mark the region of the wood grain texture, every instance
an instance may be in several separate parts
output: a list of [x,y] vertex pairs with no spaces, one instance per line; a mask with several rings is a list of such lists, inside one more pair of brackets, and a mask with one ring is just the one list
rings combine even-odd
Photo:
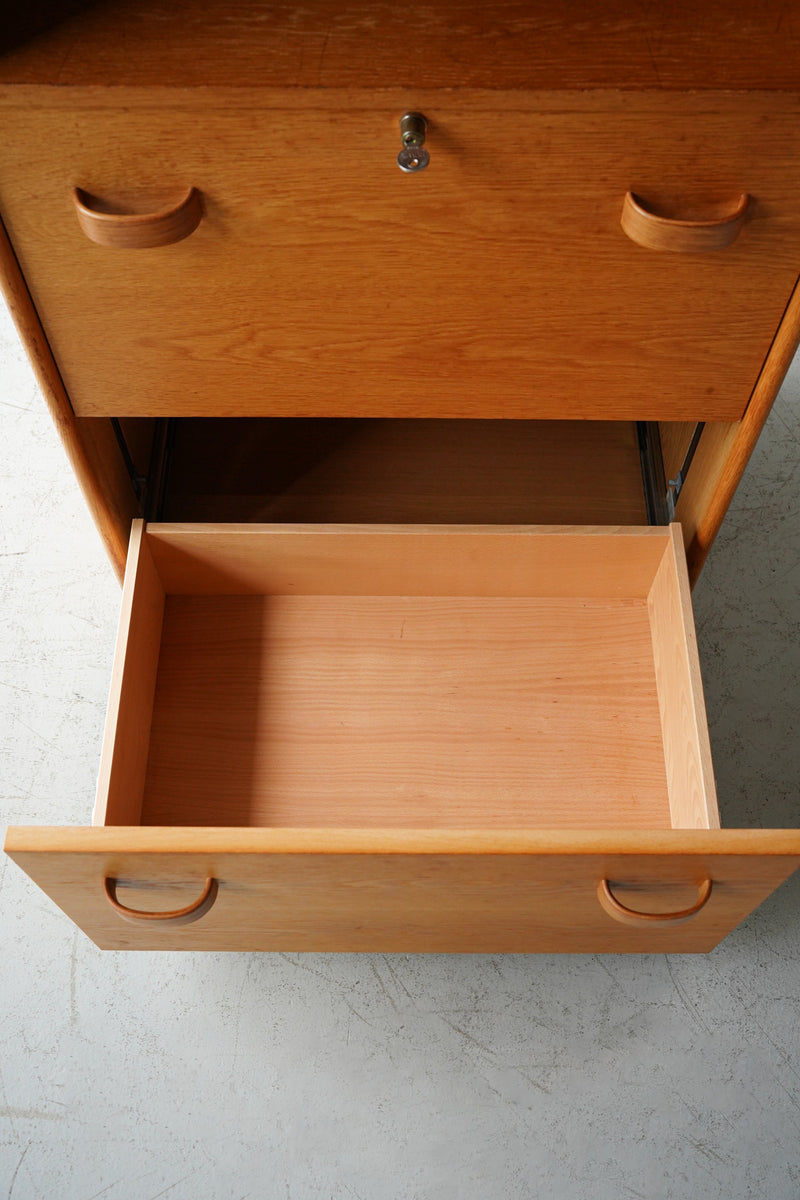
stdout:
[[[732,422],[712,422],[705,425],[688,475],[675,509],[675,516],[682,526],[691,581],[696,582],[746,464],[740,457],[737,463],[734,457],[734,448],[738,441],[741,448],[744,434],[742,421]],[[758,424],[759,433],[777,392],[777,388],[762,410],[762,419]],[[751,425],[748,442],[751,453],[758,436]],[[706,530],[701,539],[697,534],[702,526]]]
[[[800,864],[800,832],[759,830],[620,833],[404,831],[11,828],[6,837],[6,851],[99,946],[105,948],[383,952],[707,952]],[[118,879],[127,904],[156,909],[191,903],[209,876],[219,879],[219,894],[213,909],[196,924],[173,930],[141,929],[120,920],[104,899],[102,879],[109,875]],[[599,880],[609,879],[620,901],[640,910],[669,911],[692,904],[700,880],[713,878],[712,898],[695,919],[677,928],[643,929],[622,926],[602,911],[596,895]]]
[[[662,723],[669,753],[702,759],[695,707],[688,725],[683,713],[691,687],[685,620],[678,596],[676,530],[316,526],[149,526],[143,542],[169,595],[166,603],[141,820],[156,825],[501,826],[639,827],[708,824],[714,782],[685,788],[682,763],[670,766],[670,783],[680,798],[668,803]],[[124,646],[125,657],[152,664],[152,657]],[[651,598],[651,584],[660,571],[668,577]],[[142,585],[141,601],[150,603],[150,573]],[[150,729],[150,709],[145,707],[140,728]],[[673,586],[674,604],[661,598]],[[141,574],[134,558],[130,578]]]
[[[619,87],[628,89],[793,88],[797,85],[795,46],[800,33],[800,19],[794,9],[778,3],[751,4],[713,0],[644,6],[631,0],[576,0],[566,11],[547,0],[451,0],[435,5],[417,0],[398,6],[378,0],[318,0],[302,7],[295,2],[270,3],[267,11],[262,0],[142,0],[94,6],[65,20],[63,3],[53,16],[53,28],[0,61],[0,80],[62,86],[113,81],[121,85],[169,84],[177,88],[236,82],[283,87],[386,86],[388,82],[410,87],[565,88]],[[9,20],[5,41],[16,30]]]
[[800,343],[800,287],[794,291],[744,417],[740,422],[710,424],[704,429],[687,480],[676,507],[676,517],[683,525],[691,581],[696,580],[717,534],[788,369]]
[[139,514],[138,505],[109,420],[76,417],[17,261],[4,229],[0,223],[0,287],[30,360],[40,387],[70,463],[117,575],[121,580],[124,570],[130,523]]
[[146,532],[149,549],[168,594],[218,595],[231,594],[312,595],[520,596],[646,599],[669,535],[663,528],[567,526],[554,527],[431,525],[228,525],[149,523]]
[[[742,416],[795,281],[800,254],[798,97],[623,96],[599,92],[540,107],[533,93],[498,111],[493,138],[474,141],[475,97],[437,96],[430,111],[432,166],[421,176],[404,176],[396,167],[398,112],[387,97],[342,97],[356,157],[342,170],[340,101],[326,93],[306,94],[292,105],[241,107],[210,91],[160,111],[151,99],[106,92],[106,108],[80,95],[8,109],[0,179],[0,204],[76,410],[84,415],[254,415],[729,420]],[[118,262],[118,256],[87,244],[70,213],[69,192],[76,185],[136,210],[163,203],[189,183],[203,190],[206,217],[190,239]],[[653,255],[629,242],[619,227],[620,200],[632,188],[660,207],[703,212],[721,194],[752,193],[752,216],[735,245],[717,256]],[[44,163],[37,147],[52,146]]]
[[93,820],[96,825],[129,825],[139,823],[150,742],[150,724],[159,658],[165,593],[152,560],[141,519],[133,522],[125,576]]
[[680,525],[670,526],[670,538],[647,600],[652,628],[652,644],[655,666],[672,825],[676,828],[718,828],[720,824],[694,622]]
[[378,420],[231,419],[175,421],[165,508],[160,519],[172,522],[346,522],[528,524],[581,524],[589,513],[596,524],[646,524],[646,515],[636,429],[630,422]]
[[645,602],[489,597],[345,596],[167,597],[141,823],[156,825],[470,828],[474,827],[667,828],[670,817],[648,611]]
[[633,241],[644,248],[657,252],[678,253],[704,253],[724,250],[733,244],[744,226],[750,199],[748,195],[742,195],[732,204],[726,204],[724,215],[693,219],[684,219],[679,216],[666,216],[655,211],[641,198],[628,191],[624,199],[621,220],[622,231]]
[[667,482],[676,478],[682,467],[696,429],[696,422],[660,422],[659,427],[659,435],[665,479]]

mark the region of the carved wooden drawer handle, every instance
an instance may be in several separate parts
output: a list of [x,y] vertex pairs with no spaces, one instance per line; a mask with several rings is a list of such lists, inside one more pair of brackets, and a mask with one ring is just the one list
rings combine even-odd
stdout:
[[712,889],[712,880],[708,877],[698,885],[698,899],[692,906],[684,910],[667,914],[640,912],[626,907],[613,895],[609,881],[603,877],[598,886],[598,898],[603,909],[616,920],[626,925],[639,926],[648,925],[673,926],[686,922],[696,915],[708,902]]
[[163,912],[144,911],[132,909],[122,904],[117,898],[117,879],[105,877],[103,881],[105,895],[111,905],[122,918],[134,924],[156,922],[164,926],[186,925],[198,920],[210,910],[216,898],[218,890],[218,881],[211,876],[206,880],[204,890],[199,898],[183,909]]
[[740,196],[733,211],[722,218],[706,220],[679,220],[659,216],[645,208],[640,198],[629,192],[625,196],[621,219],[622,229],[631,240],[647,249],[688,253],[719,250],[733,244],[744,224],[750,198],[746,193]]
[[103,212],[92,206],[93,197],[79,188],[74,188],[72,196],[78,220],[82,230],[89,239],[102,246],[124,249],[142,249],[163,246],[177,242],[189,236],[197,227],[202,217],[202,202],[200,193],[192,187],[179,203],[157,212],[144,214],[119,214]]

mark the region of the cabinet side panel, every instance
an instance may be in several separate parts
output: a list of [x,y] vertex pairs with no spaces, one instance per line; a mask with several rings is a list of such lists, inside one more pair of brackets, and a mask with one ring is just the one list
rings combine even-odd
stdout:
[[99,531],[116,574],[121,580],[124,570],[130,523],[140,511],[109,420],[76,417],[4,227],[0,222],[0,286],[22,340],[71,465]]
[[676,518],[683,526],[690,578],[693,584],[698,576],[729,507],[759,436],[800,342],[800,284],[794,291],[742,420],[728,423],[713,422],[706,425],[676,507]]
[[696,429],[696,421],[680,422],[660,421],[659,426],[659,432],[664,472],[667,482],[677,476],[682,466]]

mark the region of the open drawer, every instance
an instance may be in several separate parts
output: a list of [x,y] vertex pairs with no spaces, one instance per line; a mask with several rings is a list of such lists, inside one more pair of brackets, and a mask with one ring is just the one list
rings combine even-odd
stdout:
[[800,864],[799,832],[720,831],[683,552],[679,528],[300,525],[142,525],[133,527],[93,829],[11,828],[5,849],[102,948],[388,951],[706,951]]

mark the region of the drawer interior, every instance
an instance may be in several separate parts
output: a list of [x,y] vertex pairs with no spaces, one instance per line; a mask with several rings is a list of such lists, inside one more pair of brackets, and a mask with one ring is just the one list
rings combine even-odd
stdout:
[[143,514],[154,520],[234,522],[433,522],[521,524],[644,524],[651,520],[648,488],[663,503],[663,487],[643,476],[642,431],[650,431],[652,458],[661,459],[657,429],[627,421],[444,420],[428,419],[179,418],[159,423],[134,418],[117,423],[131,468],[148,482]]
[[95,823],[166,826],[645,829],[715,827],[718,821],[679,530],[675,527],[615,530],[574,527],[136,524],[130,550]]

